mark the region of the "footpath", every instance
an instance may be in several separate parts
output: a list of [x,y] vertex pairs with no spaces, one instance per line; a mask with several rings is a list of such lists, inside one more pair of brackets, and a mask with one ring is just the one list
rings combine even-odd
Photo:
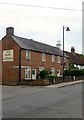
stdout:
[[54,87],[59,88],[72,85],[82,83],[84,82],[84,80],[78,80],[76,81],[66,82],[55,84],[53,84],[45,87],[50,87],[50,88]]

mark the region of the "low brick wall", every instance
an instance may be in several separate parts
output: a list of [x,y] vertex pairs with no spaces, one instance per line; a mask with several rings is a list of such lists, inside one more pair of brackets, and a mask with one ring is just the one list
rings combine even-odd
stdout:
[[[55,81],[55,84],[60,83],[62,83],[63,82],[63,78],[61,77],[57,77]],[[72,81],[72,77],[65,77],[64,80],[65,82],[69,82]],[[52,83],[53,83],[53,82],[52,81]]]
[[73,78],[70,76],[66,77],[65,77],[64,81],[67,82],[73,81]]
[[37,86],[48,86],[49,84],[49,80],[21,80],[20,84],[22,85],[26,85]]
[[19,84],[18,80],[3,80],[2,83],[2,85],[15,86],[19,85]]
[[63,82],[63,78],[62,77],[58,77],[57,79],[56,77],[56,83],[55,81],[56,85],[58,83],[62,83]]
[[[84,80],[84,76],[74,76],[76,77],[72,76],[74,77],[69,76],[65,76],[67,77],[64,77],[64,81],[67,82],[79,80]],[[57,79],[56,77],[56,82],[54,83],[59,83],[63,82],[63,78],[62,77],[58,77]]]
[[76,75],[75,80],[83,80],[84,78],[83,76],[77,76]]
[[[20,85],[24,85],[35,86],[48,86],[48,85],[62,83],[63,82],[63,78],[61,77],[59,77],[53,80],[21,80]],[[64,81],[67,82],[79,80],[84,80],[84,76],[77,76],[73,78],[74,77],[68,76],[64,78]],[[12,85],[10,86],[14,85],[18,85],[18,83],[19,85],[18,80],[13,80],[9,81],[11,80],[7,81],[9,80],[5,80],[1,83],[4,85]]]

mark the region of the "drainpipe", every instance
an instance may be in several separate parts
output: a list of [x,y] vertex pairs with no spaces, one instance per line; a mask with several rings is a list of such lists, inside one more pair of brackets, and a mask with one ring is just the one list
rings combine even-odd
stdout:
[[21,78],[21,49],[20,47],[19,54],[19,83],[17,84],[20,84]]

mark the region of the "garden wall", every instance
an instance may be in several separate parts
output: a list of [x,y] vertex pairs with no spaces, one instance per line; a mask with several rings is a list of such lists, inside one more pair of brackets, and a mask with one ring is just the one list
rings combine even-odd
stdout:
[[22,85],[26,85],[37,86],[45,86],[49,85],[49,80],[21,80],[20,84]]

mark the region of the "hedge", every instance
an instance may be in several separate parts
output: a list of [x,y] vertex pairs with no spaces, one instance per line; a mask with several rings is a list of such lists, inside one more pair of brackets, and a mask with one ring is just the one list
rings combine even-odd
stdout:
[[65,70],[64,73],[65,76],[83,76],[84,74],[84,69],[82,70]]
[[46,79],[50,80],[54,80],[56,77],[57,76],[51,75],[46,75]]

